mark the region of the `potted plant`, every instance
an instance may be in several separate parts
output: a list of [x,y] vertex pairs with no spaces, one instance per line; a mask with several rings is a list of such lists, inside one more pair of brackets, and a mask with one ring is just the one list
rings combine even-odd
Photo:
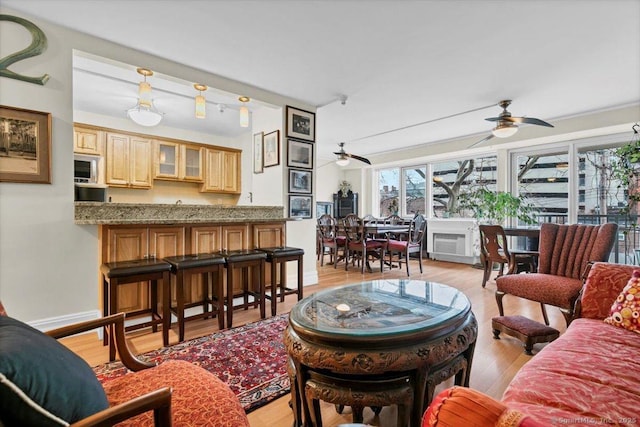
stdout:
[[634,133],[634,140],[616,149],[611,171],[612,178],[620,181],[620,186],[627,190],[628,204],[622,211],[628,214],[635,213],[637,205],[640,200],[640,139],[638,136],[637,124],[633,127]]
[[537,224],[536,209],[523,197],[517,197],[507,192],[492,191],[482,187],[471,192],[461,193],[459,202],[461,209],[467,210],[472,212],[474,217],[491,224],[504,224],[507,218],[516,218],[520,221],[526,224]]

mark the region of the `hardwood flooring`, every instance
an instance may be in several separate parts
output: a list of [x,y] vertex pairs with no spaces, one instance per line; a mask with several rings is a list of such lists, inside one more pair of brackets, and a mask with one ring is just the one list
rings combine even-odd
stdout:
[[[472,308],[479,325],[479,332],[471,371],[470,386],[495,398],[499,399],[514,375],[532,356],[525,356],[521,342],[503,334],[500,340],[492,339],[491,318],[498,315],[494,294],[495,288],[494,273],[483,290],[481,286],[483,271],[468,265],[429,260],[425,260],[423,266],[424,273],[420,275],[417,261],[411,261],[411,278],[443,283],[455,287],[465,293],[472,303]],[[342,263],[335,270],[332,265],[320,267],[318,262],[319,284],[305,287],[305,295],[335,286],[380,278],[407,278],[405,269],[393,269],[380,273],[374,264],[374,272],[361,274],[359,268],[351,267],[346,273]],[[288,427],[292,425],[293,417],[288,404],[290,398],[286,395],[248,415],[252,427]],[[92,366],[106,362],[108,358],[107,347],[103,347],[94,333],[65,339],[61,341],[86,360]],[[539,304],[513,297],[505,296],[505,314],[520,314],[542,322]],[[131,346],[138,354],[162,347],[161,333],[150,333],[143,330],[128,334]],[[322,403],[323,425],[329,427],[352,422],[348,407],[343,414],[338,414],[333,405]],[[378,417],[369,409],[365,410],[365,423],[377,426],[395,427],[395,407],[386,407]],[[190,321],[186,326],[186,340],[209,334],[217,330],[216,320]],[[234,326],[258,320],[259,314],[257,309],[244,310],[234,312]],[[558,309],[549,308],[550,324],[561,332],[565,330],[565,323]],[[297,301],[296,295],[288,295],[284,303],[278,303],[278,313],[288,312]],[[170,343],[177,343],[177,325],[170,333]],[[534,354],[542,348],[544,344],[535,344]],[[453,385],[450,380],[441,385],[439,389]]]

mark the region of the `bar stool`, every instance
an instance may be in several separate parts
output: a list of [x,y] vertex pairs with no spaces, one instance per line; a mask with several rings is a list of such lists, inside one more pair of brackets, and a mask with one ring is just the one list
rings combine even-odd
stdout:
[[[256,250],[237,250],[233,251],[224,251],[219,253],[225,258],[225,265],[227,269],[227,293],[226,297],[227,313],[227,327],[232,327],[233,313],[234,309],[241,308],[248,309],[249,306],[254,306],[259,305],[261,318],[265,319],[265,260],[268,255],[264,252]],[[242,274],[242,293],[234,295],[234,271],[241,268]],[[258,285],[257,291],[249,289],[249,278],[248,271],[250,267],[252,271],[251,281],[253,286]],[[243,303],[236,306],[233,305],[233,298],[243,296]],[[253,295],[254,301],[249,304],[248,297]]]
[[[170,309],[178,316],[179,342],[184,342],[185,322],[190,320],[203,319],[217,315],[218,319],[218,326],[220,330],[224,329],[224,304],[223,283],[225,258],[218,254],[195,254],[191,255],[174,256],[163,259],[171,265],[171,273],[176,276],[176,307]],[[202,274],[202,301],[185,304],[184,287],[185,278],[192,277],[196,274]],[[185,317],[185,308],[191,308],[202,304],[203,312],[198,314]],[[211,288],[211,298],[208,297]]]
[[[266,262],[271,264],[271,291],[270,295],[265,297],[271,300],[271,315],[275,316],[276,313],[277,297],[280,296],[280,302],[284,302],[285,296],[291,294],[297,294],[300,301],[303,297],[303,260],[304,250],[300,248],[290,247],[286,246],[282,247],[258,248],[267,254]],[[298,272],[297,273],[297,288],[288,288],[286,282],[287,278],[286,271],[286,263],[289,261],[297,261]],[[277,283],[277,266],[280,265],[280,284]]]
[[[100,268],[103,280],[103,317],[118,313],[118,285],[145,281],[149,282],[150,308],[126,313],[126,318],[149,314],[152,316],[150,321],[124,327],[126,332],[151,326],[153,332],[157,332],[157,325],[162,324],[163,345],[168,346],[168,331],[170,327],[170,275],[171,265],[165,261],[151,258],[145,259],[119,261],[102,264]],[[110,337],[110,330],[105,327],[103,345],[109,344],[109,360],[113,361],[115,357],[115,346],[113,341],[114,337]],[[162,296],[162,316],[158,311],[158,281],[160,281]]]

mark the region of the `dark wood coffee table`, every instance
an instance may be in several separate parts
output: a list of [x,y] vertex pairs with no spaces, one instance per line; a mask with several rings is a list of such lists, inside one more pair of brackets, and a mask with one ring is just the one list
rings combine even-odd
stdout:
[[318,292],[298,302],[291,311],[284,339],[289,357],[288,369],[291,380],[292,405],[296,426],[322,426],[318,399],[341,405],[350,405],[354,410],[354,422],[361,422],[362,408],[398,404],[400,423],[407,423],[401,418],[407,416],[412,426],[419,426],[423,412],[432,399],[436,385],[455,375],[455,384],[467,386],[477,334],[477,324],[467,297],[457,289],[441,284],[416,280],[393,280],[369,281]]

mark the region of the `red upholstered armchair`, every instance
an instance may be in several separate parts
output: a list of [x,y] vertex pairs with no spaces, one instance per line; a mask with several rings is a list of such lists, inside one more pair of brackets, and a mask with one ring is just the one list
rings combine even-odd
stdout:
[[581,224],[565,225],[546,223],[541,226],[540,236],[538,272],[529,274],[517,274],[501,276],[496,279],[497,289],[495,294],[500,316],[504,315],[502,299],[507,294],[540,302],[545,323],[549,325],[545,305],[552,305],[560,308],[568,325],[573,318],[575,302],[582,287],[584,277],[590,262],[606,262],[617,237],[618,224],[610,223],[595,226]]

